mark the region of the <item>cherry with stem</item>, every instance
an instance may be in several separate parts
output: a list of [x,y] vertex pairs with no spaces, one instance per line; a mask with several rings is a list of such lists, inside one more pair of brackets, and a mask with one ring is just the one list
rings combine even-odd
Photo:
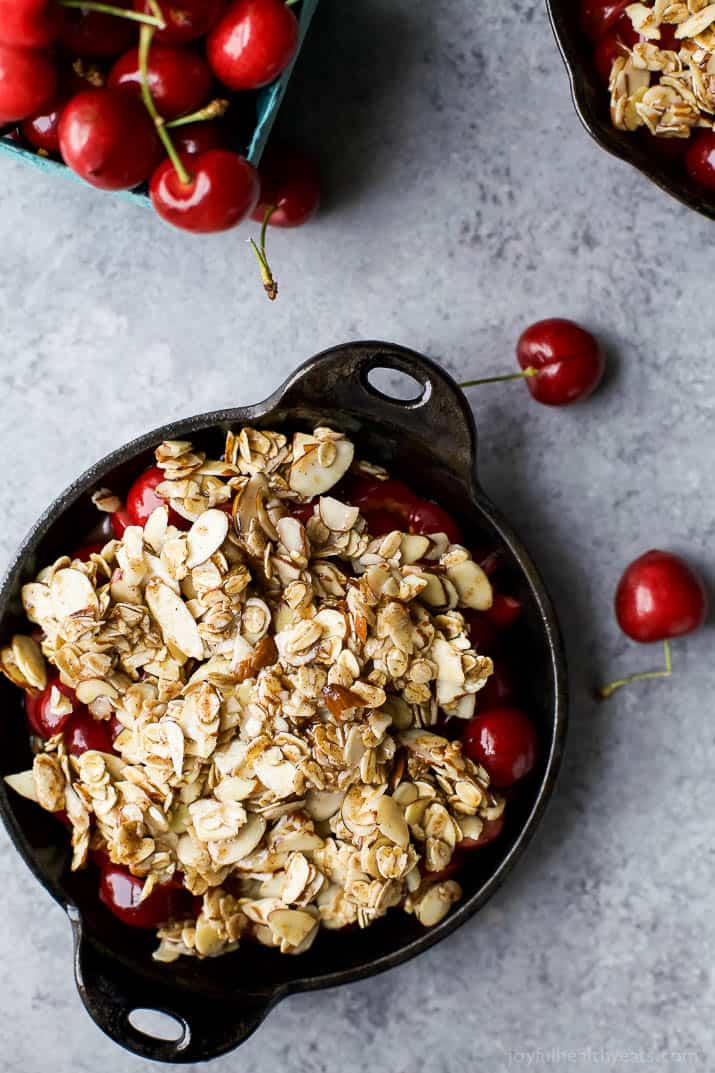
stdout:
[[80,0],[57,0],[59,6],[110,15],[132,21],[161,30],[166,29],[166,24],[160,10],[155,3],[150,4],[154,14],[148,15],[129,10],[100,2]]
[[195,123],[204,122],[208,122],[220,118],[224,116],[229,107],[229,101],[225,99],[217,98],[199,110],[189,114],[178,117],[165,123],[166,129],[175,129]]
[[539,370],[534,367],[530,366],[518,373],[506,374],[475,379],[459,383],[459,387],[463,389],[476,386],[493,383],[510,381],[534,377],[539,375]]

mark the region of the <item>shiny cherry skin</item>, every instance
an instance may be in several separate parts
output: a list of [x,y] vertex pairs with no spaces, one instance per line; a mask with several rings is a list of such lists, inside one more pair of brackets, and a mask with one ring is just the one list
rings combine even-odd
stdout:
[[426,535],[442,532],[446,534],[452,544],[461,544],[463,540],[462,532],[457,524],[446,511],[437,504],[426,500],[420,500],[411,512],[409,518],[411,530],[416,533]]
[[150,175],[161,155],[161,146],[152,122],[142,103],[129,94],[115,89],[99,88],[85,90],[73,98],[64,109],[59,123],[59,139],[62,158],[69,167],[89,183],[98,188],[108,190],[130,189],[138,185]]
[[[144,527],[154,510],[162,506],[168,506],[167,501],[158,495],[156,489],[166,478],[163,470],[156,466],[152,466],[143,472],[135,481],[130,488],[126,500],[126,510],[129,520],[129,524]],[[169,507],[169,523],[179,529],[187,531],[190,527],[190,523]],[[116,518],[116,514],[111,517]]]
[[305,525],[315,513],[315,500],[312,499],[304,503],[295,503],[290,505],[290,514],[304,525]]
[[86,708],[70,718],[64,728],[64,733],[68,751],[76,757],[87,751],[93,750],[109,753],[113,752],[113,739],[108,722],[96,720]]
[[457,845],[457,852],[467,852],[482,848],[496,839],[501,833],[503,829],[505,820],[503,814],[497,819],[484,821],[481,833],[477,839],[467,838],[462,839]]
[[622,14],[611,28],[597,42],[594,52],[594,61],[600,77],[605,84],[609,83],[613,64],[618,57],[623,55],[638,42],[639,37],[632,24],[630,19],[626,14]]
[[589,396],[601,381],[605,367],[605,356],[595,337],[573,321],[559,318],[552,318],[535,323],[525,330],[517,343],[517,359],[522,369],[533,367],[539,370],[538,375],[527,378],[526,383],[533,397],[542,404],[554,406],[566,405]]
[[190,181],[187,185],[182,182],[171,161],[167,160],[157,168],[150,182],[150,194],[155,210],[167,222],[181,229],[196,233],[211,233],[233,228],[249,215],[255,206],[259,193],[259,185],[256,171],[249,162],[235,152],[223,149],[214,149],[192,156],[187,155],[182,159],[190,175]]
[[53,43],[59,34],[64,18],[64,9],[49,0],[0,0],[0,41],[7,44],[31,48],[43,48]]
[[361,512],[366,521],[368,532],[372,538],[377,538],[382,537],[396,530],[403,531],[406,529],[404,521],[398,514],[385,510],[364,510]]
[[615,614],[620,627],[631,639],[644,643],[660,641],[686,634],[700,627],[707,617],[708,601],[702,581],[687,563],[677,555],[659,550],[650,550],[629,565],[620,580],[615,597]]
[[[160,115],[168,120],[194,112],[208,102],[212,87],[212,75],[207,63],[200,55],[187,49],[152,43],[148,63],[148,79],[154,102]],[[137,48],[132,48],[121,56],[111,69],[107,83],[109,87],[131,93],[140,100],[142,82]]]
[[520,618],[523,610],[521,602],[514,597],[494,592],[492,606],[484,613],[491,622],[499,629],[507,629],[514,625]]
[[110,522],[113,535],[116,539],[121,540],[127,527],[134,524],[126,509],[121,509],[110,514]]
[[[119,55],[132,46],[138,35],[137,23],[114,15],[81,9],[66,9],[66,16],[59,37],[59,44],[73,57],[111,58]],[[111,6],[131,9],[131,0],[111,0]]]
[[[59,676],[55,675],[49,678],[44,689],[40,691],[25,691],[25,708],[28,721],[32,731],[44,739],[48,739],[61,731],[75,713],[81,713],[86,710],[77,700],[73,690],[60,681]],[[62,715],[55,714],[51,708],[51,694],[53,686],[72,701],[74,708],[73,712]]]
[[463,748],[466,755],[486,769],[494,786],[500,788],[508,787],[529,773],[535,764],[538,744],[535,728],[528,716],[520,709],[513,707],[501,707],[482,712],[469,721],[463,733]]
[[595,41],[601,38],[616,22],[629,4],[630,0],[582,0],[581,7],[581,24],[586,34]]
[[301,226],[313,216],[319,207],[320,197],[320,177],[316,165],[300,150],[294,147],[277,143],[269,145],[259,165],[261,192],[259,202],[252,215],[255,220],[262,222],[268,208],[276,207],[269,220],[269,226],[288,228]]
[[711,131],[701,131],[691,137],[691,142],[685,154],[685,166],[690,177],[700,186],[710,191],[715,191],[715,133]]
[[[225,6],[225,0],[159,0],[158,4],[166,24],[166,28],[155,32],[155,41],[173,45],[182,45],[206,35],[217,21]],[[134,11],[146,14],[152,14],[151,5],[145,0],[133,0]]]
[[184,892],[178,891],[170,884],[157,885],[148,897],[142,901],[141,896],[146,879],[133,876],[126,867],[105,861],[101,868],[99,894],[100,899],[111,912],[125,924],[138,929],[153,929],[175,917],[192,915],[185,907],[190,906],[190,896],[183,897]]
[[181,154],[195,155],[216,148],[221,148],[224,144],[224,132],[222,126],[217,121],[201,121],[172,129],[172,139],[177,150]]
[[56,96],[58,82],[55,64],[48,52],[0,43],[0,126],[21,121],[39,112],[50,104]]
[[274,81],[288,65],[296,54],[299,33],[297,20],[292,10],[281,0],[234,0],[207,37],[206,47],[209,64],[220,81],[235,92],[257,89]]
[[479,691],[477,703],[480,708],[485,710],[511,705],[515,699],[518,691],[516,683],[517,678],[504,658],[500,658],[494,665],[494,669],[483,688]]
[[40,113],[23,121],[20,128],[25,139],[34,147],[50,154],[59,154],[60,150],[59,139],[59,122],[63,109],[67,102],[66,97],[55,100],[49,108],[44,110]]

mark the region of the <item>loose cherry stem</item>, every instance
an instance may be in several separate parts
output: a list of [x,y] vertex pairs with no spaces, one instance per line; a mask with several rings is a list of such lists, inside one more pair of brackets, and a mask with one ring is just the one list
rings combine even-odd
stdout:
[[258,245],[252,237],[250,243],[258,261],[264,288],[268,297],[272,301],[276,299],[278,294],[278,287],[271,270],[267,257],[265,247],[267,228],[271,217],[278,207],[274,205],[267,208],[264,216]]
[[157,109],[153,99],[149,85],[148,64],[150,47],[155,31],[154,26],[144,25],[140,31],[138,58],[141,77],[141,93],[143,101],[156,127],[158,135],[162,142],[180,180],[183,184],[188,185],[191,181],[191,177],[182,162],[164,122]]
[[229,105],[229,101],[224,99],[215,99],[201,109],[193,113],[179,117],[170,121],[165,124],[166,129],[174,129],[197,122],[210,121],[214,119],[222,117],[228,109]]
[[160,10],[152,4],[155,14],[148,15],[117,7],[92,0],[56,0],[59,5],[68,8],[76,8],[116,16],[161,30],[166,29],[166,24]]
[[539,371],[536,367],[529,366],[521,372],[471,380],[458,384],[462,389],[485,384],[515,380],[534,377],[538,375]]
[[635,681],[657,678],[670,677],[672,673],[672,664],[670,643],[668,639],[664,640],[664,647],[665,667],[660,670],[637,673],[612,682],[600,688],[596,691],[596,695],[597,699],[604,700],[609,698],[615,691],[623,686]]

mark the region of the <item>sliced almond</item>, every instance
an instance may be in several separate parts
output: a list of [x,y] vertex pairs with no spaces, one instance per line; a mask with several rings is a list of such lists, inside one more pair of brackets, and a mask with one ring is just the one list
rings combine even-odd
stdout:
[[36,803],[39,803],[32,769],[18,773],[5,776],[4,780],[10,788],[22,796]]
[[257,784],[255,779],[248,779],[237,776],[227,776],[214,788],[214,796],[221,801],[243,801],[252,794]]
[[291,467],[289,477],[289,485],[292,490],[307,498],[311,498],[322,495],[335,485],[345,474],[352,463],[354,455],[354,445],[346,439],[335,440],[336,453],[332,464],[328,466],[321,466],[317,444],[294,461]]
[[187,534],[188,556],[186,564],[189,569],[207,561],[214,553],[220,549],[226,538],[228,531],[229,522],[227,514],[223,511],[215,509],[208,509],[196,520]]
[[313,820],[317,822],[329,819],[338,812],[345,796],[344,791],[309,791],[306,797],[306,810]]
[[462,892],[459,884],[452,880],[432,885],[418,902],[415,908],[415,914],[420,923],[424,926],[431,927],[440,922],[446,915],[452,904],[461,898]]
[[94,589],[88,577],[81,571],[69,568],[65,568],[56,572],[50,585],[50,592],[54,617],[60,620],[81,612],[91,612],[97,610],[97,597]]
[[493,593],[491,583],[482,568],[472,560],[466,560],[448,568],[447,577],[454,585],[459,596],[460,603],[468,608],[481,611],[491,608],[493,600]]
[[89,705],[98,699],[105,697],[115,701],[119,696],[117,689],[108,682],[104,680],[96,678],[86,679],[79,683],[76,689],[76,695],[81,704]]
[[11,646],[14,659],[19,670],[26,680],[30,687],[39,690],[44,690],[47,680],[45,660],[39,645],[34,639],[28,636],[19,634],[13,636]]
[[268,916],[268,924],[273,934],[283,942],[292,947],[298,947],[312,930],[316,927],[316,919],[310,914],[301,910],[283,909],[276,909]]
[[403,533],[401,536],[401,545],[400,547],[401,559],[404,564],[412,564],[424,558],[429,550],[431,542],[428,537],[417,534],[407,534]]
[[260,842],[266,829],[267,824],[265,818],[249,812],[247,817],[247,821],[231,844],[233,860],[237,862],[254,851]]
[[183,600],[165,584],[156,578],[151,578],[146,587],[145,596],[148,607],[159,626],[166,643],[174,646],[187,657],[199,659],[203,656],[203,643],[196,623]]
[[327,496],[322,496],[319,500],[319,514],[322,521],[331,531],[346,532],[353,528],[359,516],[359,508],[348,505],[335,498]]
[[377,810],[377,822],[380,833],[405,850],[409,844],[409,829],[402,808],[393,798],[384,794],[378,801]]
[[144,540],[158,555],[161,551],[162,547],[165,538],[168,525],[168,507],[164,505],[156,508],[149,517],[144,527]]
[[23,607],[28,618],[32,623],[40,624],[54,616],[54,606],[49,587],[44,584],[34,582],[23,585],[21,593]]

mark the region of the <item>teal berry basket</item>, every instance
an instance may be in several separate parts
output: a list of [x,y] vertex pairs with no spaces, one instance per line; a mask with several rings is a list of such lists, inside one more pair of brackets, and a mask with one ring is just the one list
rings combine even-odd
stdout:
[[[259,164],[288,86],[293,69],[301,50],[319,0],[302,0],[295,11],[299,21],[299,41],[295,57],[276,81],[253,94],[243,94],[239,96],[252,100],[255,113],[255,117],[245,137],[237,132],[236,147],[241,149],[254,167]],[[36,152],[12,140],[6,135],[0,138],[0,153],[23,161],[51,175],[69,176],[79,182],[84,181],[61,161],[40,155]],[[139,205],[149,206],[150,202],[145,185],[134,190],[118,192],[117,196],[128,198]],[[227,122],[231,120],[231,108],[227,116]]]

